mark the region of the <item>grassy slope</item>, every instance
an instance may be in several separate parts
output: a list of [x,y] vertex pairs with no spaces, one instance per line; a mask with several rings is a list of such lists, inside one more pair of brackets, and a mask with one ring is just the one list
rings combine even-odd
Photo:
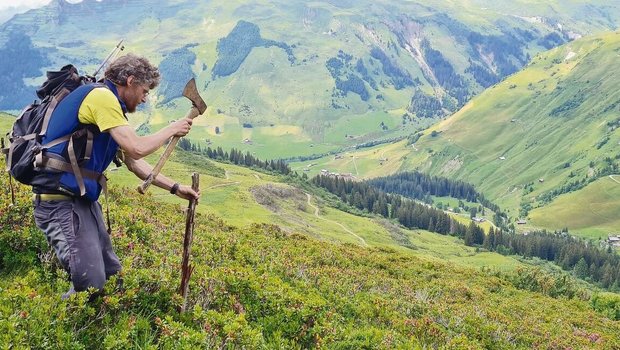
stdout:
[[[495,254],[477,253],[473,248],[464,246],[461,241],[453,237],[447,237],[421,230],[408,230],[375,218],[366,218],[346,213],[330,207],[318,196],[313,193],[309,205],[306,194],[300,190],[282,183],[275,177],[237,166],[198,159],[192,166],[187,165],[189,154],[184,154],[183,159],[177,158],[169,161],[164,168],[163,173],[179,181],[189,183],[191,171],[198,171],[201,175],[202,198],[197,211],[204,214],[215,214],[234,226],[245,227],[254,223],[276,223],[288,232],[304,233],[312,237],[328,241],[361,245],[384,246],[410,254],[435,259],[448,260],[466,266],[492,266],[497,268],[510,270],[523,265],[515,259]],[[111,183],[127,187],[129,192],[139,184],[138,180],[124,168],[109,173]],[[288,193],[282,194],[276,190],[265,192],[273,206],[260,205],[253,193],[255,189],[264,189],[269,187],[284,189]],[[169,203],[182,204],[182,200],[157,188],[152,188],[153,196],[159,200]],[[402,246],[393,238],[395,234],[408,237],[412,249]],[[147,159],[152,163],[156,162],[156,155]],[[315,217],[315,207],[319,208],[319,218]],[[207,174],[219,174],[214,177]]]
[[[416,145],[421,150],[410,158],[411,162],[404,168],[418,166],[427,171],[469,181],[502,206],[511,209],[513,217],[521,201],[530,201],[538,195],[569,182],[571,171],[578,179],[590,175],[589,162],[599,163],[606,155],[613,158],[616,154],[614,147],[618,142],[618,134],[608,131],[606,123],[616,118],[615,109],[604,110],[620,98],[614,86],[616,79],[612,61],[620,44],[617,35],[611,34],[575,42],[535,58],[528,68],[482,94],[455,116],[432,128],[441,133],[437,138],[425,137]],[[583,104],[573,110],[550,117],[553,110],[564,103],[584,95]],[[603,137],[610,137],[609,142],[599,150],[594,147]],[[561,225],[559,218],[555,219],[552,211],[547,211],[548,221]],[[533,184],[533,193],[523,194],[523,188],[528,183]],[[564,163],[571,163],[566,169]]]
[[15,119],[16,118],[12,115],[0,112],[0,136],[3,137],[10,131],[13,123]]
[[[552,298],[554,281],[543,275],[528,275],[527,286],[542,286],[546,294],[514,288],[521,284],[519,275],[484,273],[473,269],[412,256],[387,248],[364,248],[354,244],[336,244],[287,233],[269,225],[253,225],[240,229],[232,227],[214,215],[198,214],[192,251],[193,271],[187,313],[181,316],[176,310],[181,301],[174,295],[178,285],[184,221],[180,206],[167,204],[114,187],[112,192],[113,240],[124,267],[124,291],[115,292],[109,283],[107,296],[87,304],[83,295],[61,302],[58,296],[68,286],[31,219],[31,206],[27,189],[20,187],[17,206],[10,207],[8,193],[0,191],[1,233],[0,316],[0,342],[17,347],[51,346],[55,348],[95,347],[118,348],[155,346],[170,348],[216,347],[221,346],[255,348],[265,346],[269,348],[321,347],[422,348],[440,346],[450,349],[491,347],[508,348],[531,348],[574,347],[604,349],[620,346],[616,335],[620,330],[620,323],[609,320],[591,310],[587,303],[578,299]],[[42,247],[44,253],[38,261],[36,253]],[[6,189],[6,178],[1,176],[0,183]]]
[[614,180],[619,180],[618,176],[600,178],[582,190],[562,196],[549,205],[532,211],[530,215],[532,225],[560,229],[564,227],[569,227],[589,238],[606,238],[609,233],[617,233],[620,226],[620,219],[618,215],[620,210],[620,184]]

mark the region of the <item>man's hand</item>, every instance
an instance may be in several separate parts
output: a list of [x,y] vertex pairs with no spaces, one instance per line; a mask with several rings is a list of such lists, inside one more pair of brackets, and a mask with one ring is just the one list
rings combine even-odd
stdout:
[[174,136],[182,137],[188,134],[191,128],[193,121],[193,119],[189,118],[184,118],[171,123],[169,127],[174,134]]
[[198,200],[199,199],[201,194],[200,191],[197,192],[193,190],[190,186],[180,185],[176,193],[177,196],[181,198],[189,200],[192,199]]

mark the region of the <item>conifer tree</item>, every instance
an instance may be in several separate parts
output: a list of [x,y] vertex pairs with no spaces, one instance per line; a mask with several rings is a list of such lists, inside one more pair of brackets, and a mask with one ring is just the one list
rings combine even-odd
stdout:
[[588,271],[589,271],[587,263],[583,257],[579,259],[579,260],[575,265],[573,269],[573,272],[576,277],[583,279],[587,277],[588,275]]

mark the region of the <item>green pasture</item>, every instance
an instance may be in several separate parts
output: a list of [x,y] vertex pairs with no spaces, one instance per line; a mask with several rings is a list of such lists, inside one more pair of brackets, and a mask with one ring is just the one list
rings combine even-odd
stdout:
[[6,134],[10,131],[15,120],[15,116],[8,114],[0,112],[0,137],[5,137]]
[[322,169],[337,173],[350,173],[358,178],[369,178],[389,175],[398,172],[408,152],[405,146],[407,141],[400,141],[400,142],[355,150],[347,151],[335,155],[331,155],[316,159],[307,161],[290,163],[291,169],[301,172],[306,172],[310,177],[319,174]]
[[553,230],[568,228],[571,233],[593,239],[606,238],[610,234],[620,234],[620,182],[620,176],[613,176],[601,178],[579,191],[563,195],[547,206],[533,210],[529,216],[532,225]]

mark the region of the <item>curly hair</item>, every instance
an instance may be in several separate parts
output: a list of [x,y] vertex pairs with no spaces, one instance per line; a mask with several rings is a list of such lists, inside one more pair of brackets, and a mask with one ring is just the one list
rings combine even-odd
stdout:
[[134,76],[135,81],[140,84],[148,85],[151,90],[159,84],[160,76],[158,68],[152,65],[146,58],[132,54],[127,54],[127,55],[119,57],[108,66],[105,72],[105,78],[118,85],[123,86],[127,85],[127,80],[129,76]]

